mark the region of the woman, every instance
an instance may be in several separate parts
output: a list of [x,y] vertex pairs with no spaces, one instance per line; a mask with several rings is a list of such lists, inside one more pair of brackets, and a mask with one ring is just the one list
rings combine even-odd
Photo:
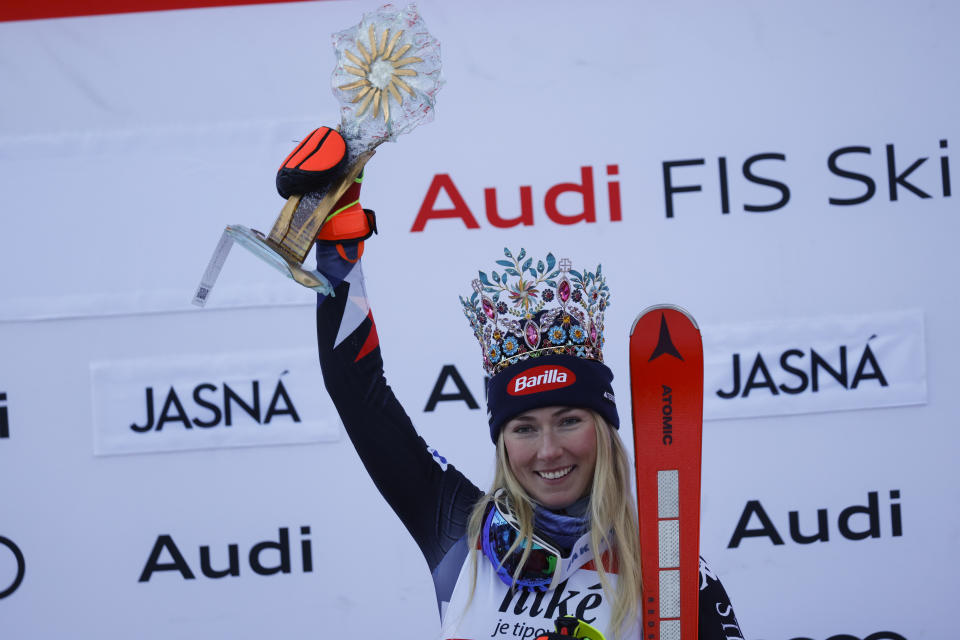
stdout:
[[[484,365],[489,375],[488,410],[490,435],[496,447],[496,473],[491,489],[484,493],[422,440],[385,380],[376,330],[366,297],[360,262],[364,239],[372,232],[372,213],[361,210],[357,183],[335,207],[349,232],[318,242],[318,268],[334,285],[336,296],[318,298],[317,319],[318,349],[325,382],[349,436],[374,483],[418,544],[432,573],[445,638],[535,638],[553,632],[557,618],[570,615],[610,638],[637,638],[640,576],[637,524],[629,484],[629,462],[617,431],[619,420],[613,398],[611,371],[602,363],[602,314],[610,294],[600,273],[576,272],[564,261],[558,269],[552,255],[535,264],[522,252],[515,258],[507,252],[505,277],[482,274],[470,299],[460,299],[484,351]],[[701,562],[700,639],[740,638],[737,622],[722,586]],[[523,287],[506,285],[506,273],[530,273]]]

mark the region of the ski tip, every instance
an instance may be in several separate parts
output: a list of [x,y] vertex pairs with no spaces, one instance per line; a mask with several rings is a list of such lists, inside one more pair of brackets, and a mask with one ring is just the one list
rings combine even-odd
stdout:
[[631,326],[630,334],[633,334],[639,321],[646,315],[652,312],[664,310],[672,310],[680,312],[687,317],[697,331],[699,331],[699,327],[698,324],[692,315],[685,309],[677,305],[669,304],[656,304],[648,307],[641,312],[635,319]]

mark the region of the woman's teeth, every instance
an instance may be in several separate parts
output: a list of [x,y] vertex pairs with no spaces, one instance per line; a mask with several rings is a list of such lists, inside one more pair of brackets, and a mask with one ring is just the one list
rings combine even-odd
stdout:
[[540,476],[546,479],[551,480],[560,478],[566,475],[571,472],[574,467],[570,466],[563,469],[552,471],[541,471],[537,472]]

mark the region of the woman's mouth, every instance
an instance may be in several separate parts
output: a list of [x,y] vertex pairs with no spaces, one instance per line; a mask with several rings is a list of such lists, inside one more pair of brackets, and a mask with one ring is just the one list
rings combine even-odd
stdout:
[[535,471],[539,476],[547,480],[555,480],[563,477],[570,473],[573,470],[575,465],[571,465],[560,469],[545,471]]

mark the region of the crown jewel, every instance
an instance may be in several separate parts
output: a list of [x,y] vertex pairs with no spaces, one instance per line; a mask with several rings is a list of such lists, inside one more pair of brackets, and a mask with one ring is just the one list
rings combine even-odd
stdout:
[[603,314],[609,303],[609,288],[598,264],[595,272],[573,270],[571,261],[565,258],[558,262],[551,252],[541,261],[527,256],[525,248],[515,256],[505,247],[505,259],[495,261],[503,271],[479,272],[479,277],[471,282],[474,290],[469,299],[460,298],[465,313],[483,350],[483,366],[490,376],[516,362],[546,354],[566,354],[602,362],[603,330]]

